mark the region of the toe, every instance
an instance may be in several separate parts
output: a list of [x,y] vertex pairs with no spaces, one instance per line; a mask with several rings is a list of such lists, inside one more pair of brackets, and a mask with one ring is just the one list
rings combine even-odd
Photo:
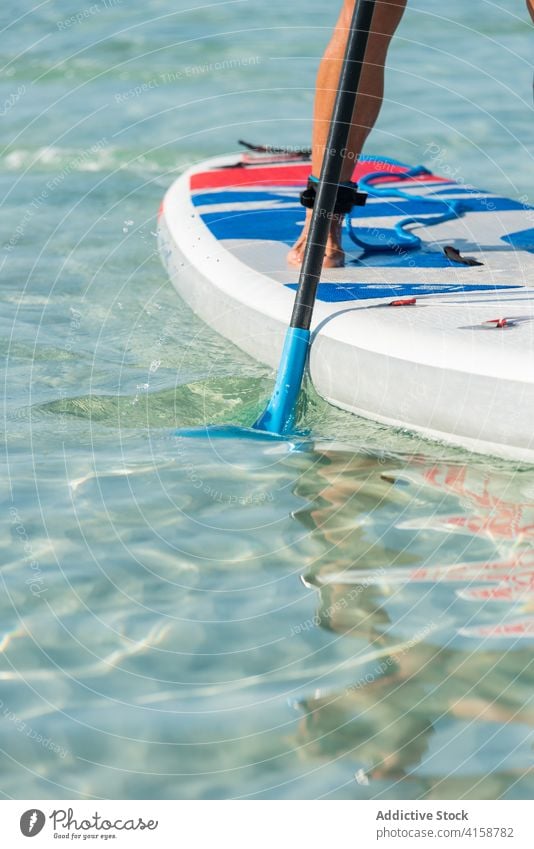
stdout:
[[287,262],[289,266],[296,267],[301,267],[303,258],[302,253],[298,248],[294,248],[289,251],[287,258]]

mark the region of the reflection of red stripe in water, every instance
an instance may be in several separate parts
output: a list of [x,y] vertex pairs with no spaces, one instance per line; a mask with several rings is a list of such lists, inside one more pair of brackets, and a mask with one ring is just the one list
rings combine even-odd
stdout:
[[411,583],[487,583],[500,584],[504,582],[514,583],[519,587],[534,588],[534,550],[528,550],[512,560],[504,561],[484,561],[441,566],[421,567],[416,569],[394,568],[378,572],[373,570],[347,570],[341,573],[330,574],[321,578],[321,583],[328,583],[372,585],[405,585]]
[[466,637],[491,638],[523,638],[534,637],[534,618],[529,618],[523,620],[506,623],[501,623],[473,628],[460,629],[459,634]]
[[519,525],[522,519],[524,521],[521,508],[512,509],[508,506],[504,508],[493,508],[488,516],[472,517],[459,517],[455,516],[447,517],[441,520],[443,525],[450,526],[463,529],[476,536],[487,534],[502,539],[515,539],[518,535],[532,537],[534,536],[534,525],[530,524]]
[[[480,562],[457,564],[450,566],[441,566],[417,569],[410,573],[408,579],[409,583],[430,582],[467,582],[478,581],[495,583],[506,578],[517,565],[517,561],[504,561],[500,562]],[[387,574],[385,580],[387,581]]]
[[486,600],[501,601],[512,601],[534,597],[534,569],[515,569],[507,573],[499,575],[500,581],[499,585],[495,587],[480,587],[470,588],[458,591],[458,595],[465,600],[474,601]]
[[[453,516],[441,519],[441,523],[459,528],[475,535],[487,534],[503,539],[515,539],[518,535],[534,538],[534,524],[532,520],[532,504],[507,501],[489,491],[490,480],[486,475],[468,482],[467,467],[436,466],[424,472],[423,476],[426,482],[434,488],[446,491],[466,499],[481,510],[482,515],[473,517]],[[478,485],[478,490],[468,483]]]

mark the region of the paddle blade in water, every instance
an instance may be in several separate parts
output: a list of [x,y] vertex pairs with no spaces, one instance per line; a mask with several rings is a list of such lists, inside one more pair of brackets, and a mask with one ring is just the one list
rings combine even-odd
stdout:
[[309,346],[310,336],[310,331],[299,328],[290,327],[287,332],[273,394],[265,410],[253,426],[256,430],[268,432],[272,434],[286,434],[291,432],[294,423],[296,406],[302,383]]
[[178,437],[204,439],[212,440],[229,439],[244,439],[260,441],[277,441],[284,438],[280,435],[252,428],[243,427],[232,425],[207,425],[197,427],[177,429],[173,434]]

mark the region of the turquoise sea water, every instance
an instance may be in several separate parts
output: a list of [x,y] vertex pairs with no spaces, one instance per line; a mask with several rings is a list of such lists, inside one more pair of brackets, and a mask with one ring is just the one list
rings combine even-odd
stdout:
[[[158,259],[154,235],[157,207],[166,188],[183,167],[207,156],[235,150],[237,138],[276,144],[308,143],[315,68],[337,11],[334,4],[246,0],[206,4],[101,0],[85,5],[59,0],[32,5],[7,0],[0,11],[1,227],[0,339],[5,356],[6,451],[2,459],[0,557],[0,790],[6,798],[532,798],[534,787],[532,686],[534,471],[435,445],[337,412],[308,391],[301,417],[314,436],[305,444],[187,441],[172,437],[173,427],[210,421],[250,423],[272,386],[269,372],[202,325],[178,299]],[[439,145],[448,173],[513,197],[534,198],[532,80],[533,33],[522,1],[414,0],[391,51],[386,104],[368,150],[421,163],[430,144]]]

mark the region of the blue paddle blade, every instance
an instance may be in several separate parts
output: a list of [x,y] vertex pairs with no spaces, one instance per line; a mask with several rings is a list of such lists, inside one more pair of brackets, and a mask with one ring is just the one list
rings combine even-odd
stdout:
[[179,428],[174,432],[174,436],[178,437],[213,440],[226,440],[245,439],[259,441],[278,441],[281,437],[280,435],[263,431],[249,427],[244,427],[233,425],[202,425],[202,426],[187,428]]
[[180,437],[208,439],[248,439],[268,441],[288,438],[292,435],[303,436],[293,433],[296,406],[302,383],[310,341],[310,331],[299,328],[289,327],[287,331],[273,394],[265,410],[255,423],[252,428],[224,425],[204,426],[177,429],[173,435]]
[[294,425],[296,405],[301,388],[310,340],[310,331],[301,328],[289,327],[287,331],[273,394],[265,410],[253,425],[254,429],[268,433],[281,435],[290,433]]
[[264,445],[273,444],[285,444],[289,453],[308,451],[315,442],[305,433],[295,433],[284,435],[271,433],[253,428],[228,425],[206,425],[197,427],[177,429],[173,435],[178,438],[204,440],[208,443],[228,441],[235,443],[240,442],[253,442]]

